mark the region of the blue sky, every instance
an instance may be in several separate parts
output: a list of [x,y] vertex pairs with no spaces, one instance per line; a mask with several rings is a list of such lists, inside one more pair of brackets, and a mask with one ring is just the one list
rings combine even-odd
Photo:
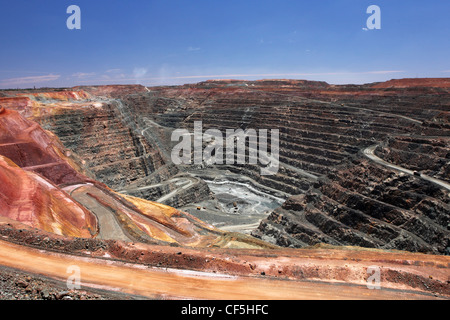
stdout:
[[[0,0],[0,27],[2,31],[0,48],[0,88],[52,87],[100,84],[129,84],[140,83],[145,85],[180,84],[223,78],[248,79],[279,78],[321,80],[336,84],[349,83],[364,83],[410,77],[450,77],[450,0],[372,0],[321,0],[313,1],[291,0],[182,0],[178,1],[166,0],[70,0]],[[381,7],[381,30],[364,30],[369,15],[365,11],[372,3]],[[67,7],[74,4],[81,8],[81,30],[70,30],[66,27]]]

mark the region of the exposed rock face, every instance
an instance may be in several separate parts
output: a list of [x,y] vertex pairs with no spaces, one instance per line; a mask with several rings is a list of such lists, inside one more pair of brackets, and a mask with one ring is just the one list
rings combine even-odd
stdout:
[[94,215],[74,201],[63,192],[35,173],[23,170],[10,161],[6,158],[0,156],[0,192],[0,211],[2,215],[36,228],[57,234],[78,237],[91,237],[96,235],[97,231],[97,222]]
[[55,186],[55,184],[72,183],[79,183],[87,179],[72,166],[70,160],[62,155],[59,146],[36,124],[21,117],[16,111],[7,110],[0,114],[0,214],[15,220],[20,221],[30,226],[58,234],[80,237],[91,237],[97,234],[97,222],[93,214],[78,204]]
[[[203,130],[212,129],[226,130],[239,128],[280,129],[280,170],[276,175],[263,177],[259,173],[259,167],[250,165],[216,166],[252,178],[257,182],[292,195],[304,194],[298,198],[293,198],[263,221],[253,235],[280,245],[299,247],[320,242],[446,254],[449,249],[449,204],[448,191],[417,177],[409,176],[365,159],[362,150],[374,144],[381,144],[375,151],[383,159],[410,169],[423,171],[434,177],[448,181],[448,160],[449,146],[448,117],[444,116],[449,109],[448,79],[413,80],[407,79],[378,84],[359,86],[332,86],[322,82],[280,80],[276,81],[213,81],[176,87],[149,88],[150,92],[122,97],[123,104],[137,118],[144,118],[165,128],[188,128],[192,132],[194,121],[202,121]],[[408,139],[416,143],[413,156],[408,149],[401,151]],[[171,145],[167,139],[164,144]],[[145,129],[145,122],[140,128]]]
[[74,152],[85,162],[85,166],[94,176],[98,180],[115,189],[119,189],[155,171],[155,167],[162,167],[162,159],[142,137],[135,134],[122,123],[116,111],[109,104],[104,104],[100,107],[89,106],[78,109],[74,108],[63,113],[41,117],[39,120],[42,125],[56,134],[65,146]]
[[385,160],[391,163],[401,165],[408,169],[418,171],[437,178],[445,180],[450,176],[450,157],[448,139],[445,137],[433,136],[435,137],[419,136],[395,136],[393,137],[388,137],[380,147],[376,150],[378,155]]
[[[228,234],[205,223],[188,214],[168,206],[118,194],[94,179],[87,177],[81,167],[77,165],[77,157],[72,158],[72,151],[65,149],[57,138],[44,130],[35,122],[21,116],[17,111],[6,109],[0,116],[0,216],[14,220],[24,225],[65,236],[87,238],[112,239],[147,243],[184,245],[191,246],[227,246],[234,245],[252,248],[273,248],[274,246],[244,235],[237,235],[232,240]],[[133,136],[128,128],[118,126],[124,130],[116,132],[114,138]],[[145,165],[139,166],[131,158],[128,173],[144,169]],[[64,126],[76,140],[81,136],[91,138],[90,134],[79,136],[71,131],[70,126]],[[116,150],[126,163],[126,148]],[[100,155],[109,162],[107,155],[112,156],[105,147],[105,153]],[[54,114],[45,120],[57,118],[55,110],[51,110]],[[130,144],[134,146],[137,150],[142,145]],[[63,137],[65,131],[56,132]],[[94,170],[94,177],[101,174]],[[74,150],[78,151],[76,143]]]
[[38,173],[56,185],[63,184],[73,184],[85,181],[86,177],[79,172],[79,167],[68,157],[64,153],[64,149],[60,142],[54,137],[45,131],[36,123],[22,117],[17,111],[11,110],[7,110],[0,115],[0,154],[10,160],[18,166],[27,170]]
[[318,182],[315,189],[304,194],[292,197],[280,208],[275,210],[259,227],[254,233],[264,239],[273,238],[279,245],[299,247],[322,242],[337,245],[354,245],[366,247],[440,253],[445,253],[449,245],[449,234],[447,227],[450,217],[448,193],[430,183],[418,181],[415,177],[390,171],[379,167],[363,159],[352,162],[353,167],[337,169],[329,175],[334,181]]
[[[404,79],[375,84],[334,86],[323,82],[288,80],[242,81],[235,80],[209,81],[191,85],[168,87],[118,86],[78,87],[72,90],[56,90],[45,93],[35,92],[4,92],[0,104],[15,107],[21,114],[40,123],[43,127],[55,133],[72,153],[70,157],[84,174],[128,195],[164,203],[176,207],[211,199],[208,187],[189,166],[175,166],[170,160],[170,152],[175,143],[169,138],[174,129],[185,128],[193,132],[194,121],[202,121],[203,130],[214,129],[280,129],[280,169],[274,176],[260,176],[260,165],[215,165],[213,170],[228,170],[291,197],[279,208],[270,213],[253,232],[254,236],[281,246],[300,247],[321,243],[448,254],[450,250],[449,237],[450,210],[449,191],[446,187],[449,181],[450,127],[448,115],[450,111],[449,79]],[[388,167],[380,161],[374,161],[375,156],[402,169]]]
[[[50,279],[64,279],[67,275],[67,263],[75,264],[83,270],[83,286],[90,284],[152,298],[208,298],[229,299],[237,296],[263,299],[284,298],[440,298],[449,299],[448,283],[449,251],[449,117],[450,99],[446,79],[408,79],[380,84],[332,86],[322,82],[283,80],[257,81],[209,81],[195,85],[153,88],[130,86],[82,87],[70,89],[0,91],[0,275],[6,287],[3,297],[56,299],[75,298],[79,294],[41,285],[38,274]],[[170,158],[172,130],[180,128],[192,129],[194,120],[202,120],[204,129],[281,129],[280,169],[276,175],[260,176],[260,165],[174,165]],[[218,214],[225,227],[248,207],[255,207],[263,202],[246,194],[252,190],[281,207],[265,211],[262,222],[249,221],[241,227],[255,228],[253,236],[223,231],[201,220]],[[380,290],[367,290],[372,267],[380,269]],[[207,206],[223,197],[233,209],[226,213]],[[217,197],[210,194],[211,179],[220,186]],[[373,248],[418,251],[440,255],[379,250]],[[176,209],[189,204],[198,215]],[[106,297],[121,297],[116,291],[113,295],[102,290]],[[233,200],[235,193],[242,193],[242,201]],[[231,223],[230,231],[243,231]],[[296,250],[278,247],[310,247]]]

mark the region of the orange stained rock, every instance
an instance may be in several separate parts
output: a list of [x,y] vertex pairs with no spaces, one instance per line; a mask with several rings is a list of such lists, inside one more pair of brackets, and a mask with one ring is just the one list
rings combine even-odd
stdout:
[[[0,154],[9,158],[19,166],[33,170],[37,170],[56,184],[83,181],[89,179],[81,173],[81,168],[70,158],[65,156],[64,147],[57,137],[51,133],[44,130],[35,122],[27,119],[14,110],[6,109],[0,118]],[[57,165],[59,170],[51,170],[51,165]]]
[[38,124],[23,117],[15,110],[6,109],[0,116],[0,215],[22,222],[30,226],[61,235],[81,237],[93,237],[97,232],[97,222],[95,216],[90,212],[76,203],[64,192],[57,188],[56,184],[63,181],[81,181],[88,180],[85,176],[77,172],[72,163],[63,155],[62,146],[57,139],[41,128]]
[[210,247],[235,248],[273,249],[278,247],[250,236],[242,234],[226,232],[215,227],[201,220],[190,214],[162,204],[130,196],[120,195],[121,197],[130,202],[140,211],[140,214],[133,214],[129,217],[148,234],[152,237],[165,241],[172,242],[176,242],[182,245],[194,247]]
[[18,111],[23,116],[29,119],[34,120],[46,115],[57,114],[69,108],[76,108],[84,104],[88,104],[91,98],[90,94],[82,90],[72,90],[68,91],[43,92],[33,93],[14,93],[14,96],[6,97],[0,97],[0,104],[11,110]]
[[97,231],[97,224],[95,216],[72,200],[68,195],[54,186],[51,182],[32,172],[26,171],[17,166],[7,158],[0,156],[0,215],[19,221],[29,226],[57,234],[61,235],[79,237],[92,237]]
[[27,93],[21,93],[16,96],[24,96],[29,97],[33,99],[42,100],[42,99],[47,100],[56,100],[63,101],[78,100],[82,100],[90,98],[90,95],[86,92],[82,90],[75,90],[71,91],[61,91],[49,92]]
[[[143,240],[149,238],[170,243],[177,243],[190,246],[226,246],[267,247],[263,242],[259,243],[255,240],[250,241],[244,237],[230,236],[190,215],[168,206],[128,196],[123,196],[84,176],[80,169],[66,154],[64,148],[56,136],[44,130],[35,122],[24,118],[18,111],[7,109],[0,118],[0,152],[3,170],[0,176],[0,203],[1,215],[39,229],[63,235],[89,238],[109,231],[115,236],[122,232],[115,227],[110,230],[109,224],[103,229],[97,214],[108,214],[113,219],[119,219],[123,229],[132,234],[133,239]],[[73,201],[71,196],[57,187],[57,186],[83,185],[70,193],[77,202]]]
[[133,204],[146,216],[182,234],[186,235],[190,235],[189,229],[192,229],[192,225],[196,224],[206,229],[214,230],[215,228],[193,216],[169,206],[162,204],[138,198],[126,195],[120,195]]

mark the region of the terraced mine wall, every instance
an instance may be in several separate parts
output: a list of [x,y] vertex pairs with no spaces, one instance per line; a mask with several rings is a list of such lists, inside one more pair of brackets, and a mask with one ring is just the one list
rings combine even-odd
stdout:
[[[193,133],[194,121],[202,121],[203,130],[217,129],[224,133],[228,129],[278,129],[280,133],[280,167],[276,175],[262,176],[258,164],[204,166],[221,173],[228,171],[251,179],[256,183],[279,191],[291,197],[280,207],[272,211],[251,234],[256,237],[281,246],[300,247],[322,243],[414,251],[439,254],[450,254],[450,203],[449,190],[444,186],[449,182],[450,134],[449,116],[450,112],[449,78],[420,82],[408,80],[364,85],[333,86],[323,82],[285,80],[249,81],[209,81],[192,85],[147,88],[140,86],[79,87],[91,95],[93,100],[101,101],[103,107],[88,107],[40,117],[40,123],[59,137],[65,146],[77,154],[93,177],[114,189],[132,195],[178,207],[211,198],[210,190],[202,180],[193,178],[192,173],[202,167],[176,166],[170,161],[170,152],[175,143],[169,138],[175,129],[185,128]],[[373,149],[373,156],[418,174],[396,170],[370,158]],[[438,184],[419,176],[423,173],[445,184]]]
[[[167,157],[160,147],[159,140],[152,139],[148,132],[141,132],[138,128],[138,119],[130,118],[128,110],[124,110],[120,100],[99,98],[96,102],[77,107],[76,105],[59,112],[40,115],[36,120],[46,129],[56,134],[67,149],[71,150],[81,166],[90,177],[105,184],[112,189],[134,196],[154,201],[177,189],[176,185],[170,182],[171,177],[179,173],[179,169],[167,161]],[[160,202],[174,207],[181,207],[196,200],[208,198],[210,192],[205,182],[198,180],[191,188],[178,192],[174,196]]]
[[148,144],[144,138],[133,133],[133,131],[122,123],[116,109],[105,103],[101,108],[91,107],[67,110],[63,113],[38,119],[44,128],[51,131],[57,135],[65,147],[73,151],[83,160],[83,164],[97,180],[102,182],[114,189],[122,188],[144,176],[147,176],[163,165],[162,160],[158,153]]
[[387,168],[366,158],[362,151],[373,145],[379,145],[375,153],[386,161],[408,168],[423,171],[436,178],[448,181],[449,141],[448,113],[450,109],[450,98],[447,87],[385,88],[379,84],[360,86],[330,86],[324,83],[285,81],[263,81],[259,82],[231,81],[227,82],[212,81],[198,84],[175,87],[149,88],[150,93],[132,94],[121,98],[125,107],[138,118],[145,118],[147,123],[167,129],[187,128],[192,133],[194,121],[202,121],[203,130],[212,129],[273,129],[280,129],[280,170],[274,176],[261,176],[258,165],[230,165],[216,166],[216,170],[227,170],[249,177],[262,184],[294,196],[262,222],[252,235],[282,246],[301,247],[322,242],[338,245],[346,245],[449,254],[449,235],[450,211],[448,190],[418,177]]

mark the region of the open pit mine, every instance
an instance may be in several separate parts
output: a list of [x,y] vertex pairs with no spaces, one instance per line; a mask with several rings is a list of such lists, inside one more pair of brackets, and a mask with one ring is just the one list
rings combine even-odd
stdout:
[[[139,85],[85,86],[69,88],[0,91],[0,299],[445,299],[450,297],[450,83],[448,79],[406,79],[361,85],[333,85],[323,82],[292,80],[217,80],[179,86],[147,87]],[[253,129],[279,130],[278,170],[273,175],[262,175],[259,164],[174,163],[171,154],[178,141],[171,138],[177,128],[193,132],[195,122],[201,122],[202,130]]]

